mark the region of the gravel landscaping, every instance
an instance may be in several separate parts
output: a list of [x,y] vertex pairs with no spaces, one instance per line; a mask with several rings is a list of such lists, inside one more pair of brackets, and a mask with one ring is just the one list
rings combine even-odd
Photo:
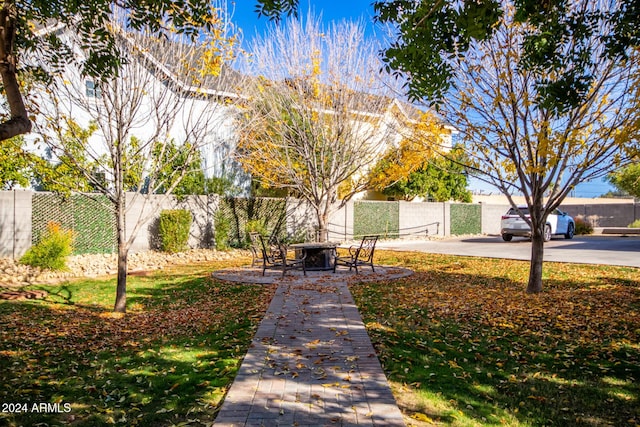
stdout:
[[[96,277],[116,274],[117,261],[116,254],[92,254],[72,256],[67,259],[67,269],[63,271],[50,271],[19,264],[16,260],[9,258],[0,258],[0,287],[13,286],[19,286],[36,283],[52,283],[64,279],[76,277]],[[184,264],[224,260],[240,257],[249,256],[248,251],[239,250],[219,251],[208,249],[194,249],[184,252],[172,254],[154,251],[131,253],[128,258],[128,269],[131,274],[161,269],[168,265]]]

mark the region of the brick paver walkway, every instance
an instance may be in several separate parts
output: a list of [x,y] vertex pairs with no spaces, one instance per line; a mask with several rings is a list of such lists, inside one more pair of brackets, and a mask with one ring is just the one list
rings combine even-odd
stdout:
[[[354,279],[355,275],[310,272],[306,279],[294,272],[282,280],[276,272],[268,273],[266,279],[252,273],[253,278],[237,277],[239,281],[273,281],[280,284],[216,419],[215,426],[404,426],[402,415],[395,401],[347,285],[347,279]],[[379,275],[361,274],[356,279],[387,278],[409,274],[406,270],[380,268]],[[217,276],[229,280],[238,272],[228,272]]]

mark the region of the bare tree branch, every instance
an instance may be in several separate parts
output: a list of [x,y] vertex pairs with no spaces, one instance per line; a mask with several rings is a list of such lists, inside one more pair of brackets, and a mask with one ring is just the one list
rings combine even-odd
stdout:
[[239,120],[240,138],[238,158],[245,168],[265,186],[288,189],[292,195],[305,199],[315,210],[319,228],[326,228],[330,215],[355,194],[368,186],[367,170],[397,135],[393,123],[395,119],[390,113],[393,102],[388,85],[383,82],[379,73],[381,66],[374,43],[364,39],[362,25],[355,23],[341,23],[326,29],[321,28],[319,20],[310,15],[304,20],[290,20],[282,27],[272,27],[265,37],[257,39],[250,47],[251,61],[248,65],[248,73],[256,77],[248,88],[248,99],[244,104],[244,113]]

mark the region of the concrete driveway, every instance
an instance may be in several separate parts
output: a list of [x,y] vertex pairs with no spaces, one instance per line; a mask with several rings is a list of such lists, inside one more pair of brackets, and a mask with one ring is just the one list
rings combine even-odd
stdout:
[[[544,260],[560,262],[615,265],[636,267],[640,268],[640,236],[577,236],[571,240],[567,240],[561,237],[555,237],[545,244]],[[455,237],[436,240],[387,240],[378,242],[377,248],[382,249],[458,255],[526,260],[530,260],[531,244],[529,240],[516,237],[510,242],[504,242],[500,236],[480,236],[476,237]]]

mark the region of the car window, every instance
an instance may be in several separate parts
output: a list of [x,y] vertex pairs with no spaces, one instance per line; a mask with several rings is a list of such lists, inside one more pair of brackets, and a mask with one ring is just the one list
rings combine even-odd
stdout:
[[[512,208],[508,211],[507,215],[518,215],[518,211],[516,209]],[[520,210],[524,215],[528,215],[529,211],[528,212],[528,208],[524,207],[526,208],[520,208]]]

